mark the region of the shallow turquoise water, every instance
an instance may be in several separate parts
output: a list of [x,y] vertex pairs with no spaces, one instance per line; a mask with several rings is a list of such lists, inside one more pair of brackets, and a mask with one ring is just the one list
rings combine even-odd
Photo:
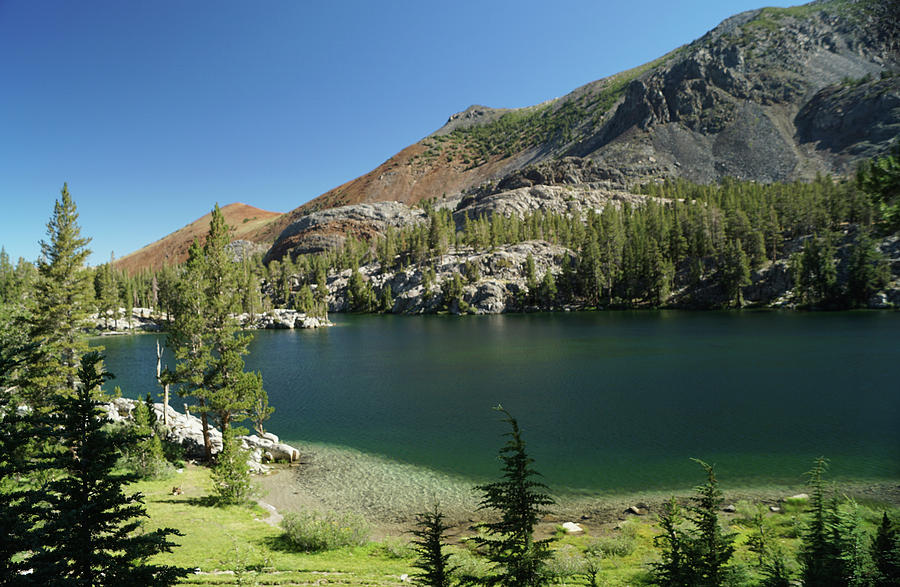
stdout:
[[[817,455],[830,458],[834,477],[900,479],[900,313],[674,312],[661,311],[483,316],[331,316],[337,327],[315,331],[261,331],[252,344],[248,367],[261,370],[275,412],[268,427],[284,439],[344,446],[476,479],[496,476],[497,456],[506,428],[491,407],[500,403],[518,418],[536,467],[553,487],[582,491],[623,491],[690,486],[700,480],[691,456],[715,463],[723,484],[799,483]],[[155,384],[155,335],[101,339],[108,352],[107,364],[127,396],[159,391]]]

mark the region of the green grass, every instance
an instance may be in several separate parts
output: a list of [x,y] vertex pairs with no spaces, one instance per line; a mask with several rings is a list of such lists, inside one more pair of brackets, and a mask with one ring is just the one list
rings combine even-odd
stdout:
[[[261,584],[312,584],[324,580],[348,584],[385,585],[400,584],[400,575],[412,572],[411,560],[397,558],[376,543],[313,554],[294,553],[286,549],[281,538],[281,530],[262,521],[269,514],[258,505],[215,507],[207,497],[213,493],[208,470],[198,467],[187,467],[184,472],[164,481],[147,481],[134,484],[130,489],[144,493],[149,517],[145,528],[172,527],[184,532],[184,536],[174,538],[181,545],[171,553],[158,555],[157,561],[200,570],[204,574],[195,574],[188,577],[183,584],[200,585],[239,584],[238,580],[257,581]],[[176,496],[171,495],[172,486],[180,486],[184,494]],[[244,577],[240,577],[240,571],[248,571]],[[220,574],[224,571],[239,572]]]
[[[264,522],[269,513],[257,505],[216,507],[209,498],[212,488],[208,469],[191,466],[168,480],[139,482],[131,486],[130,490],[143,492],[149,516],[145,528],[174,527],[186,534],[174,539],[181,545],[171,553],[158,555],[156,561],[200,570],[185,579],[185,585],[309,585],[326,583],[348,585],[403,585],[400,576],[414,573],[414,553],[408,543],[409,536],[389,537],[384,541],[316,553],[298,553],[289,549],[280,529]],[[553,547],[556,559],[551,566],[564,575],[583,568],[585,552],[600,552],[600,585],[650,585],[649,565],[658,558],[652,541],[657,532],[655,515],[634,517],[602,530],[578,535],[557,534]],[[753,516],[761,510],[768,535],[775,537],[791,559],[796,557],[806,500],[789,500],[779,503],[781,511],[774,514],[767,506],[745,501],[738,502],[735,515],[721,514],[720,522],[737,535],[737,548],[733,561],[744,584],[751,584],[758,578],[755,570],[756,556],[747,549],[747,539],[756,529]],[[450,547],[455,564],[462,564],[469,572],[486,572],[489,566],[474,553],[471,543],[465,541]],[[870,533],[874,531],[884,509],[896,519],[900,511],[886,503],[874,501],[860,504],[861,519]],[[586,585],[583,576],[559,576],[554,585]],[[184,490],[182,495],[170,495],[174,485]]]

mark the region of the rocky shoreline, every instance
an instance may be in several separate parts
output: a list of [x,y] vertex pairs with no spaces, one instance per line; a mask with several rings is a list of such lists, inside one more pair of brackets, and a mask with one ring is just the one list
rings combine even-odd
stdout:
[[[205,454],[201,419],[189,413],[187,404],[184,413],[180,413],[171,406],[164,407],[162,403],[154,403],[153,408],[155,416],[159,422],[166,422],[165,427],[169,441],[181,446],[187,459],[203,459]],[[251,472],[258,475],[270,474],[272,463],[298,463],[300,459],[300,450],[282,442],[275,434],[267,433],[261,437],[256,435],[239,436],[242,445],[249,453],[248,463]],[[139,400],[124,398],[115,398],[104,405],[107,419],[112,422],[127,423],[133,421],[133,411]],[[210,424],[209,433],[213,455],[222,450],[222,433]]]
[[[124,334],[138,332],[165,332],[168,321],[168,317],[157,312],[152,308],[133,308],[130,320],[125,317],[126,309],[120,309],[119,314],[116,318],[108,319],[98,314],[89,317],[90,326],[99,331],[103,336]],[[243,313],[234,316],[241,328],[248,330],[279,329],[313,329],[334,326],[326,317],[316,317],[291,309],[273,309],[260,314],[253,314]]]
[[[311,443],[298,447],[282,442],[275,434],[267,433],[262,437],[251,435],[238,437],[250,454],[249,468],[255,474],[265,506],[277,515],[308,510],[332,511],[362,515],[372,527],[373,539],[406,534],[415,523],[416,514],[426,510],[435,502],[440,503],[450,528],[447,536],[451,541],[470,533],[473,526],[488,518],[478,508],[480,497],[473,480],[347,448]],[[537,529],[538,536],[551,536],[561,526],[575,524],[584,531],[597,534],[620,527],[623,522],[633,518],[652,522],[672,495],[686,502],[692,494],[691,486],[678,489],[620,493],[599,491],[591,495],[552,491],[556,503],[542,519]],[[764,505],[777,514],[784,501],[803,493],[807,488],[800,483],[791,485],[723,487],[725,502],[722,513],[725,518],[735,515],[735,504],[746,501]],[[182,413],[168,406],[168,439],[183,447],[186,458],[201,460],[204,455],[201,420],[189,413]],[[900,507],[900,480],[857,480],[840,483],[841,493],[857,500],[876,501]],[[109,421],[123,423],[131,421],[133,408],[139,400],[116,398],[104,405]],[[221,432],[210,426],[210,434],[214,454],[221,449]],[[163,405],[156,402],[153,413],[162,421]]]
[[[264,500],[282,513],[307,510],[332,511],[362,515],[372,526],[375,539],[408,533],[415,523],[415,514],[426,510],[437,500],[450,526],[449,538],[471,534],[470,528],[487,517],[479,508],[480,494],[474,489],[475,481],[347,448],[305,443],[300,448],[300,462],[290,466],[278,465],[272,474],[257,478]],[[542,519],[537,532],[542,536],[552,535],[564,522],[576,523],[586,531],[595,535],[616,528],[631,518],[653,522],[665,503],[673,496],[686,502],[693,494],[693,487],[687,486],[673,490],[652,490],[636,492],[597,492],[590,495],[553,491],[556,503]],[[722,513],[725,518],[735,515],[732,506],[744,501],[763,504],[776,513],[785,500],[809,490],[801,482],[793,485],[782,485],[724,487],[725,506]],[[839,484],[841,493],[858,500],[886,502],[895,506],[900,505],[900,480],[886,481],[857,480]]]
[[[410,266],[399,270],[386,269],[377,261],[359,267],[361,276],[377,293],[389,287],[393,297],[392,314],[423,314],[444,312],[456,314],[494,314],[514,312],[565,311],[589,309],[581,305],[562,306],[541,301],[527,286],[526,268],[529,258],[533,261],[536,276],[542,276],[549,271],[557,281],[562,278],[565,261],[576,256],[575,251],[540,240],[497,246],[490,250],[478,251],[467,248],[453,249],[434,259],[428,268],[434,272],[429,281],[425,267]],[[759,269],[751,272],[751,283],[742,289],[745,307],[795,309],[799,303],[790,266],[789,254],[802,250],[806,237],[799,237],[785,243],[786,257],[767,262]],[[720,309],[728,305],[728,296],[712,275],[690,285],[676,285],[669,298],[661,307],[667,309]],[[891,235],[878,242],[878,249],[888,258],[892,272],[891,281],[885,289],[873,295],[866,305],[870,309],[900,308],[900,235]],[[351,312],[350,285],[352,270],[329,274],[327,300],[330,312]],[[838,245],[839,271],[846,264],[853,232],[847,229]],[[452,294],[453,282],[464,275],[459,295]],[[688,281],[683,275],[679,282]]]

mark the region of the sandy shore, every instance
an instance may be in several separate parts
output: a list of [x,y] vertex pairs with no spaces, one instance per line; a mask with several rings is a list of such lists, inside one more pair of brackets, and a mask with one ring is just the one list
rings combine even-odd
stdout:
[[[477,510],[480,497],[471,480],[349,449],[304,443],[300,448],[301,460],[299,465],[279,467],[273,474],[258,478],[263,500],[281,512],[312,510],[360,513],[373,526],[373,538],[406,533],[414,525],[415,513],[427,510],[437,500],[456,533],[462,532],[484,516]],[[610,527],[631,516],[625,510],[635,505],[652,518],[660,511],[661,505],[673,495],[686,498],[692,494],[692,487],[687,487],[680,490],[618,494],[573,495],[550,491],[557,502],[543,522],[545,532],[552,532],[555,525],[567,521],[576,521],[592,532]],[[864,502],[882,502],[900,506],[900,480],[890,481],[855,481],[839,484],[842,493]],[[721,484],[727,504],[746,500],[774,505],[786,497],[807,491],[803,485],[730,488],[725,481]]]

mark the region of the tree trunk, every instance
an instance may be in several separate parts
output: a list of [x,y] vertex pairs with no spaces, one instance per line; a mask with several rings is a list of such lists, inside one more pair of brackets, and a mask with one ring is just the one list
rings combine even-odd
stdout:
[[[164,426],[168,427],[168,416],[169,394],[169,385],[167,382],[164,386],[163,418],[163,422]],[[161,377],[161,349],[158,338],[156,341],[157,361],[156,372],[158,381],[162,386]]]
[[[205,410],[201,412],[201,418],[205,455],[206,461],[211,463],[212,457],[212,448],[209,430],[208,415]],[[201,401],[201,407],[206,403]]]

